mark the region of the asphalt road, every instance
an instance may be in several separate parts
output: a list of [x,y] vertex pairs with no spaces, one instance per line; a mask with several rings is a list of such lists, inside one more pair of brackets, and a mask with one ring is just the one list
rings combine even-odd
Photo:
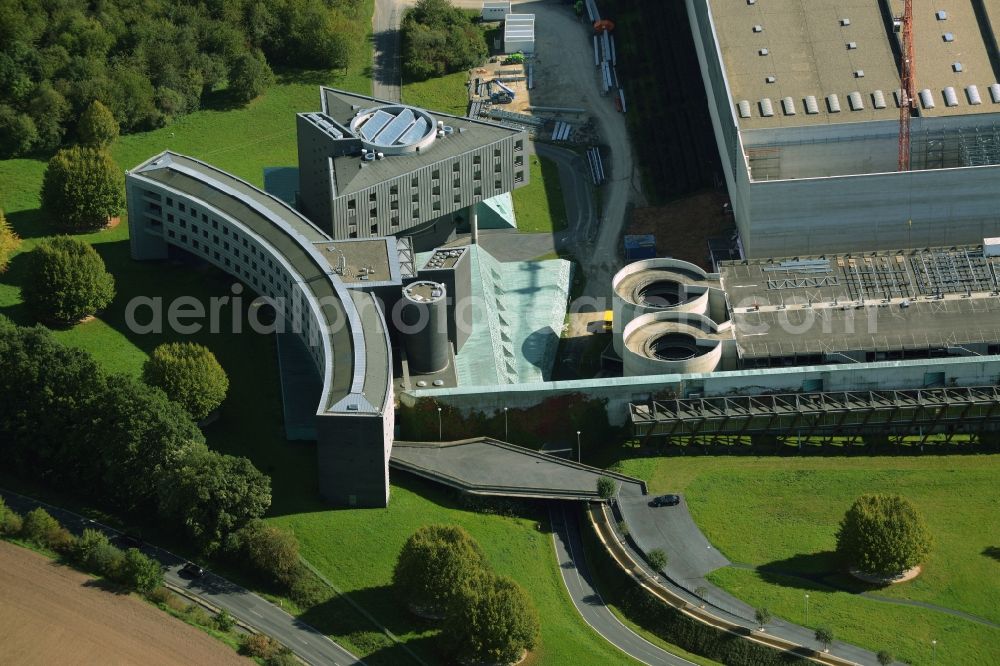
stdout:
[[554,504],[550,507],[550,517],[553,528],[553,538],[557,559],[564,582],[575,606],[589,626],[606,640],[637,660],[648,665],[688,666],[694,663],[670,653],[646,640],[623,624],[606,606],[593,586],[591,576],[583,556],[583,545],[575,514],[577,507],[568,510],[564,504]]
[[396,0],[376,0],[372,21],[374,42],[372,88],[372,96],[377,99],[395,102],[401,101],[401,59],[399,26],[404,10],[409,3]]
[[[164,566],[164,580],[215,607],[225,609],[243,623],[276,639],[309,664],[344,666],[351,664],[364,664],[361,660],[314,628],[299,620],[253,593],[223,578],[209,572],[199,579],[192,580],[181,576],[178,572],[186,560],[163,549],[144,543],[140,549],[145,554],[157,560]],[[19,512],[24,513],[40,506],[56,518],[72,533],[79,534],[86,528],[98,529],[112,538],[122,535],[120,531],[92,521],[78,514],[0,488],[0,495],[10,507]]]

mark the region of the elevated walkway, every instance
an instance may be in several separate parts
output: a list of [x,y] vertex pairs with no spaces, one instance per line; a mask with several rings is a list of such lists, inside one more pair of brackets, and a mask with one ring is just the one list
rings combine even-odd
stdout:
[[629,487],[629,494],[645,494],[645,482],[634,478],[582,464],[489,438],[476,438],[449,442],[418,442],[398,441],[394,443],[390,460],[390,466],[475,495],[588,501],[598,499],[597,480],[604,475],[619,482],[619,491]]

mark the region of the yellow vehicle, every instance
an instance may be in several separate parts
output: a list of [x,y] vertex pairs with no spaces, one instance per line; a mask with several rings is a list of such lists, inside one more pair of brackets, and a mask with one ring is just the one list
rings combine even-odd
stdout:
[[602,323],[602,331],[606,333],[611,332],[613,324],[613,310],[605,310],[604,317]]

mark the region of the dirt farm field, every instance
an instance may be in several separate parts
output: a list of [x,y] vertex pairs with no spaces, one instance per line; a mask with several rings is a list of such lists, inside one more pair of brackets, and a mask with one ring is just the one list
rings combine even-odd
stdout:
[[204,664],[252,664],[221,643],[138,599],[100,589],[86,575],[54,563],[38,553],[0,541],[0,664],[17,664],[21,666],[48,664],[141,664],[145,665]]

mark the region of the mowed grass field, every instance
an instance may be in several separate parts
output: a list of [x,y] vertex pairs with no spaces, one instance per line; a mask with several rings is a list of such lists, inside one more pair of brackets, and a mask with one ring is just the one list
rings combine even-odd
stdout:
[[[522,517],[508,518],[463,511],[446,493],[417,480],[395,479],[391,506],[384,510],[332,510],[317,500],[315,453],[313,444],[286,442],[282,428],[282,405],[273,337],[233,330],[233,310],[246,329],[245,311],[254,294],[245,291],[240,306],[224,305],[217,334],[207,328],[194,335],[135,333],[126,326],[126,304],[134,297],[160,298],[165,307],[177,296],[193,296],[207,305],[212,298],[233,297],[231,278],[215,269],[172,262],[139,263],[129,257],[127,220],[115,229],[81,237],[94,245],[116,278],[118,294],[113,304],[93,321],[54,333],[63,343],[91,351],[108,370],[138,375],[151,349],[163,342],[188,339],[210,347],[230,376],[231,388],[220,419],[205,429],[207,440],[213,449],[248,457],[272,479],[274,501],[269,519],[296,530],[304,553],[330,581],[345,590],[375,618],[403,638],[407,646],[431,664],[439,659],[432,630],[401,611],[389,585],[394,562],[404,540],[420,525],[437,522],[459,523],[467,527],[483,546],[496,568],[523,583],[539,608],[542,625],[542,644],[530,664],[625,663],[625,657],[588,628],[571,604],[555,561],[547,515],[535,508]],[[264,168],[296,165],[295,113],[319,108],[319,84],[370,92],[364,60],[348,73],[301,73],[283,76],[280,84],[244,108],[202,110],[157,131],[122,137],[111,151],[121,168],[130,168],[166,148],[201,159],[261,186]],[[27,326],[35,323],[21,304],[20,289],[24,279],[24,254],[55,231],[38,210],[44,159],[0,160],[0,205],[25,241],[9,272],[0,275],[0,312]],[[413,661],[350,608],[334,602],[304,612],[308,620],[373,663],[394,664]],[[148,310],[140,310],[138,320],[148,322]]]
[[519,231],[526,233],[553,232],[565,229],[567,225],[566,209],[557,164],[552,160],[536,155],[529,156],[530,184],[513,191],[512,198]]
[[423,81],[404,81],[401,94],[402,100],[405,104],[421,107],[434,111],[439,111],[465,118],[468,108],[468,71],[461,71],[440,77],[431,78]]
[[[939,664],[1000,664],[1000,627],[1000,605],[1000,483],[1000,455],[962,456],[813,458],[673,457],[630,460],[621,464],[623,471],[647,479],[651,492],[684,492],[695,520],[712,543],[733,562],[753,566],[756,570],[729,567],[712,573],[711,580],[754,606],[764,606],[790,621],[805,624],[805,593],[809,594],[809,626],[830,625],[838,638],[876,650],[888,649],[912,664],[932,664],[932,640],[938,640]],[[893,492],[909,498],[924,515],[936,542],[920,576],[911,582],[886,588],[865,587],[839,571],[834,555],[836,528],[854,498],[868,492]],[[983,623],[935,609],[887,601],[924,603],[979,617]]]

